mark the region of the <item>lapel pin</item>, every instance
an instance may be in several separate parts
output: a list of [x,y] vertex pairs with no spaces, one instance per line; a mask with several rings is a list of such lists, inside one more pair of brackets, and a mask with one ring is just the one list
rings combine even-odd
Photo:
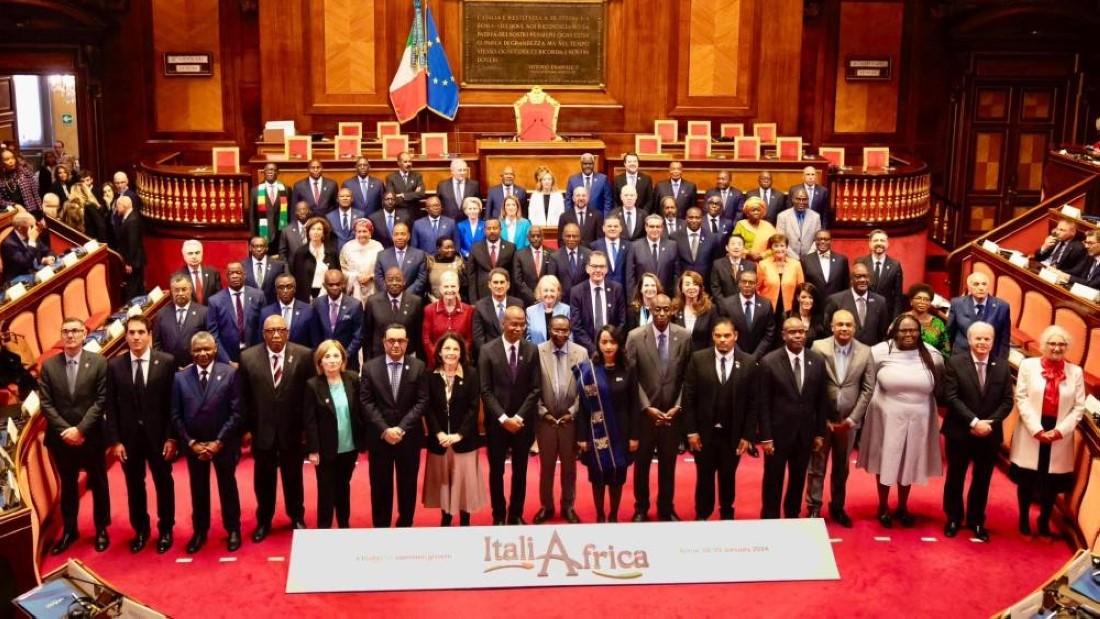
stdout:
[[331,403],[329,398],[325,398],[324,402],[327,404]]

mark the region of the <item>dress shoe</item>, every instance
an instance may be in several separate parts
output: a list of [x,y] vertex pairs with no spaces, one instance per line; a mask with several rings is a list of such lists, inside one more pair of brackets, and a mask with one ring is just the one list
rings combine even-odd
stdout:
[[746,452],[750,457],[755,458],[759,458],[759,451],[755,444],[751,444]]
[[237,551],[240,547],[242,542],[240,532],[238,531],[232,531],[228,533],[227,544],[227,548],[228,552],[233,552]]
[[853,524],[851,519],[843,509],[830,509],[829,512],[830,518],[835,522],[845,528],[852,528]]
[[157,541],[156,550],[158,554],[164,554],[173,546],[173,536],[171,532],[164,532],[166,533],[161,533]]
[[974,533],[974,537],[983,542],[989,542],[990,538],[988,529],[982,525],[976,525],[972,528]]
[[632,522],[644,522],[648,521],[648,515],[644,512],[636,512],[632,518]]
[[572,524],[577,524],[581,522],[581,521],[574,509],[570,508],[563,511],[563,515],[568,522]]
[[674,510],[668,514],[662,515],[659,518],[660,521],[667,522],[678,522],[682,520]]
[[135,537],[130,543],[130,551],[133,553],[137,553],[144,549],[148,541],[151,532],[147,529],[138,532]]
[[106,551],[110,543],[108,534],[106,528],[102,528],[97,530],[95,541],[95,550],[98,552],[102,552]]
[[494,518],[492,522],[494,526],[501,526],[506,524],[506,523],[505,519],[501,518]]
[[195,554],[204,546],[207,540],[207,537],[206,533],[196,533],[189,541],[186,547],[187,554]]
[[953,520],[947,522],[944,527],[944,535],[948,538],[954,538],[957,534],[960,527],[958,522]]
[[537,525],[541,524],[554,516],[554,511],[544,508],[540,508],[536,513],[532,521],[533,524]]
[[821,518],[821,512],[820,507],[811,507],[808,509],[807,518]]
[[65,532],[50,551],[50,554],[55,556],[64,552],[70,546],[79,539],[79,535],[75,532]]
[[525,519],[521,517],[511,517],[507,520],[509,525],[528,525]]
[[251,537],[252,541],[255,543],[259,543],[263,541],[269,535],[270,531],[270,526],[265,524],[259,524],[256,528]]
[[904,528],[912,528],[915,523],[915,519],[913,515],[907,511],[900,511],[900,510],[895,513],[895,516]]
[[304,519],[299,518],[299,519],[292,520],[291,526],[292,530],[303,530],[308,528],[307,524],[305,523]]
[[881,526],[888,529],[892,527],[892,520],[891,516],[889,512],[884,510],[879,512],[877,518]]

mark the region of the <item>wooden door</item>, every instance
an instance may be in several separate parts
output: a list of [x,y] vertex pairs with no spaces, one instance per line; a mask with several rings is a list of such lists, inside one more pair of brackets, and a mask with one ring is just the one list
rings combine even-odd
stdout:
[[18,134],[16,122],[15,103],[15,96],[12,78],[10,75],[0,76],[0,142],[9,143],[16,143]]

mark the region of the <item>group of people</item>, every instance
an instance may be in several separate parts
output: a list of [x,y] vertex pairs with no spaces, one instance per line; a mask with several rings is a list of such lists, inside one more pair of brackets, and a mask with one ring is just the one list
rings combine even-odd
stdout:
[[[63,483],[65,532],[53,551],[61,553],[76,539],[75,471],[86,467],[96,504],[97,549],[109,545],[102,450],[109,447],[126,469],[136,553],[152,536],[143,493],[145,468],[152,470],[158,496],[158,551],[170,549],[175,517],[169,465],[178,452],[187,457],[195,530],[186,550],[197,553],[209,532],[209,467],[215,466],[229,550],[240,547],[240,504],[234,472],[243,447],[251,446],[257,509],[253,541],[262,542],[272,530],[278,476],[291,526],[306,527],[302,483],[302,456],[314,464],[318,483],[317,527],[350,525],[350,486],[359,452],[368,451],[372,522],[377,527],[412,525],[422,450],[427,450],[421,503],[441,510],[441,525],[470,523],[471,515],[489,505],[493,524],[526,524],[527,461],[533,443],[540,447],[539,504],[531,522],[580,521],[575,505],[578,460],[587,467],[599,522],[619,520],[623,486],[633,466],[633,521],[675,519],[675,474],[681,443],[695,455],[694,519],[734,518],[738,461],[744,453],[764,452],[761,518],[821,517],[829,461],[829,517],[840,526],[853,526],[844,506],[849,457],[862,428],[857,465],[877,476],[881,526],[913,526],[908,489],[941,473],[940,431],[946,436],[945,533],[951,538],[965,525],[986,542],[985,503],[1003,420],[1012,409],[1007,304],[989,294],[988,277],[974,272],[944,319],[933,306],[930,287],[914,285],[905,300],[900,262],[887,255],[889,237],[877,229],[869,238],[870,253],[852,263],[832,250],[829,229],[819,227],[799,250],[785,233],[768,230],[767,210],[777,203],[777,223],[793,218],[795,228],[828,221],[810,208],[825,188],[796,186],[789,209],[768,185],[747,193],[736,224],[723,215],[736,191],[727,183],[707,198],[707,214],[687,201],[682,225],[672,209],[685,185],[673,166],[667,217],[645,211],[646,183],[628,169],[622,184],[598,178],[587,155],[558,222],[561,248],[542,248],[542,225],[530,225],[523,248],[503,237],[518,234],[523,204],[508,172],[488,197],[501,211],[489,214],[466,179],[465,163],[456,160],[453,180],[426,199],[423,215],[408,211],[423,188],[406,154],[385,184],[370,178],[366,159],[340,189],[311,161],[310,176],[288,192],[271,163],[253,196],[262,225],[244,257],[221,272],[204,264],[201,242],[183,244],[184,264],[169,282],[173,303],[152,322],[139,316],[126,321],[127,354],[107,362],[81,350],[83,324],[66,319],[62,334],[65,350],[43,369],[43,402]],[[1043,358],[1024,362],[1015,394],[1022,421],[1013,439],[1013,478],[1020,485],[1021,533],[1028,533],[1030,502],[1039,501],[1039,532],[1049,533],[1050,507],[1072,469],[1072,433],[1084,407],[1081,369],[1063,359],[1069,335],[1054,326],[1042,335]],[[650,469],[656,455],[657,495],[651,502]],[[478,453],[487,448],[488,497]],[[141,406],[154,398],[171,403],[167,410]],[[971,487],[964,502],[962,486],[972,466]],[[323,196],[332,194],[336,205],[326,213]],[[941,431],[936,405],[948,409]]]

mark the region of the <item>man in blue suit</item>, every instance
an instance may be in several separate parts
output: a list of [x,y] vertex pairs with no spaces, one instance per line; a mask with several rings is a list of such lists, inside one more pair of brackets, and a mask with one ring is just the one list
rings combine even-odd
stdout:
[[971,324],[976,321],[988,322],[994,328],[994,346],[991,355],[997,359],[1008,359],[1011,330],[1010,313],[1008,303],[996,297],[989,295],[989,278],[985,273],[973,272],[966,279],[968,294],[951,299],[947,328],[953,356],[970,352],[967,332]]
[[425,201],[427,216],[414,221],[412,233],[412,246],[434,257],[437,250],[437,239],[441,237],[446,238],[451,238],[457,241],[456,234],[456,222],[451,218],[442,215],[442,203],[438,197],[432,196]]
[[337,208],[326,215],[338,244],[340,248],[355,237],[354,230],[354,225],[357,220],[365,217],[364,211],[353,208],[353,191],[345,187],[339,190],[337,196]]
[[353,207],[368,216],[373,212],[381,208],[384,187],[382,182],[370,176],[370,163],[366,157],[360,157],[356,163],[356,175],[342,182],[342,188],[351,189],[354,202]]
[[281,315],[286,322],[289,329],[288,341],[313,349],[315,344],[314,340],[316,316],[313,306],[306,302],[296,298],[296,281],[293,275],[285,273],[279,276],[276,281],[276,291],[277,301],[263,308],[260,315],[260,324],[270,315]]
[[314,310],[315,316],[313,341],[316,345],[327,339],[338,340],[346,349],[348,369],[359,370],[359,352],[362,346],[363,309],[361,303],[344,293],[347,280],[340,269],[329,269],[324,276],[324,287],[327,294],[319,297],[314,301]]
[[589,276],[588,280],[575,285],[569,293],[570,317],[573,324],[573,339],[579,345],[587,349],[590,355],[597,351],[598,333],[605,324],[622,325],[626,320],[626,301],[623,287],[607,279],[609,259],[607,255],[601,251],[592,251],[586,269]]
[[631,258],[631,244],[622,238],[623,222],[617,215],[612,215],[603,221],[603,229],[604,237],[597,240],[591,244],[591,250],[605,253],[608,257],[608,271],[606,276],[608,280],[619,284],[626,292],[626,280],[627,266]]
[[423,251],[409,245],[410,234],[408,225],[404,223],[399,223],[394,225],[393,236],[394,245],[379,253],[376,264],[375,275],[375,282],[384,281],[386,272],[392,267],[397,267],[402,271],[406,284],[406,290],[413,295],[423,296],[427,289],[427,267],[426,260],[427,254]]
[[48,247],[40,241],[36,242],[30,240],[28,235],[29,231],[35,224],[34,217],[28,213],[20,213],[13,218],[12,233],[8,235],[0,245],[0,254],[2,254],[3,270],[2,274],[4,285],[15,277],[32,274],[44,265],[52,265],[55,259]]
[[209,298],[206,325],[206,329],[214,338],[217,343],[217,360],[223,363],[239,363],[241,350],[263,341],[260,326],[260,312],[265,304],[263,291],[245,285],[245,270],[241,262],[231,262],[227,265],[226,278],[229,285]]
[[223,525],[228,535],[227,550],[232,553],[240,548],[240,502],[235,472],[240,456],[241,407],[236,370],[228,364],[215,361],[218,346],[212,333],[201,331],[192,338],[191,351],[194,364],[176,374],[171,394],[171,419],[177,437],[187,458],[192,506],[193,535],[186,548],[188,554],[194,554],[205,544],[210,526],[210,468],[212,463],[216,474]]
[[190,352],[190,340],[194,334],[206,328],[208,309],[203,305],[193,302],[191,281],[186,275],[174,274],[170,283],[170,292],[173,303],[162,311],[154,323],[153,332],[153,346],[155,350],[165,352],[174,356],[174,369],[180,369],[192,363]]
[[613,207],[612,185],[606,175],[594,171],[596,159],[592,153],[586,153],[581,156],[581,173],[572,175],[569,179],[565,193],[565,212],[573,210],[573,205],[572,201],[573,191],[576,187],[586,187],[589,205],[605,217],[610,214]]
[[249,246],[249,256],[241,261],[245,266],[245,285],[254,288],[260,289],[264,293],[266,304],[274,303],[275,299],[275,280],[278,275],[286,271],[286,263],[268,255],[269,247],[267,239],[262,236],[255,236],[250,239]]
[[409,224],[411,220],[410,215],[405,208],[396,208],[397,200],[396,195],[388,191],[383,196],[381,210],[377,210],[368,217],[374,227],[372,238],[380,242],[385,249],[393,246],[392,229],[399,223]]
[[684,271],[691,270],[700,274],[705,282],[709,282],[713,260],[716,253],[721,251],[722,246],[718,242],[718,237],[707,232],[702,226],[703,220],[702,211],[697,207],[690,207],[687,211],[685,221],[685,228],[678,230],[670,239],[675,245],[677,256],[679,262],[677,272],[682,274]]
[[515,174],[512,166],[505,166],[501,173],[501,184],[490,188],[487,195],[484,219],[501,219],[504,199],[509,196],[515,196],[519,201],[521,209],[524,213],[527,201],[527,193],[525,189],[515,184]]

